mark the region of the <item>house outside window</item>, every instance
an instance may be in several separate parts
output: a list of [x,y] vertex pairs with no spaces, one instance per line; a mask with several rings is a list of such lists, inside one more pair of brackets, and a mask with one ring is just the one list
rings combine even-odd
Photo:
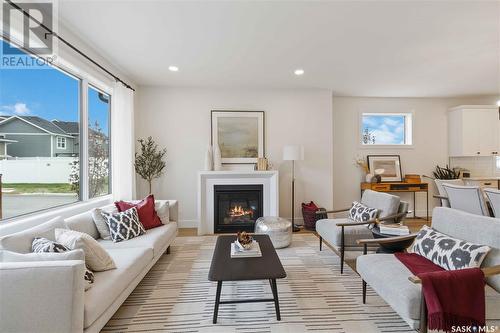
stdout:
[[[84,77],[80,77],[63,68],[42,65],[46,68],[0,69],[0,149],[1,168],[3,193],[1,193],[0,224],[12,218],[106,195],[111,193],[110,148],[110,121],[111,89]],[[82,127],[82,119],[87,119],[88,125]],[[7,43],[0,38],[0,43]]]
[[361,123],[360,142],[362,146],[410,146],[413,144],[412,131],[413,113],[362,113],[360,123]]
[[66,149],[66,138],[64,137],[57,137],[57,148],[60,149]]

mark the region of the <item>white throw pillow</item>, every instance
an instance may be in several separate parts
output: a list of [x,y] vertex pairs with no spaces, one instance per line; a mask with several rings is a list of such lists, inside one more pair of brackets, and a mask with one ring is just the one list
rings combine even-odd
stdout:
[[95,224],[102,239],[111,239],[110,230],[105,218],[103,217],[102,213],[102,209],[98,208],[94,208],[91,212],[94,224]]
[[155,209],[157,213],[158,216],[163,224],[165,224],[169,223],[169,202],[167,201],[157,201],[155,204]]
[[104,271],[116,268],[114,261],[104,248],[93,238],[90,235],[76,231],[67,229],[56,229],[55,231],[56,241],[64,245],[70,249],[82,249],[85,254],[85,262],[92,271]]

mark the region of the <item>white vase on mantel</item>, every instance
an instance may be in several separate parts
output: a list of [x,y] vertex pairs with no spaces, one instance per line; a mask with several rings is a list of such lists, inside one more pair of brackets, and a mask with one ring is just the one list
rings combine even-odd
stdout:
[[213,167],[215,171],[219,171],[222,170],[221,153],[220,149],[218,145],[214,145],[213,150]]
[[369,173],[365,176],[365,179],[368,184],[369,183],[371,182],[374,176],[373,174]]
[[213,169],[213,150],[211,145],[208,145],[208,146],[205,157],[204,170],[207,171],[212,171]]

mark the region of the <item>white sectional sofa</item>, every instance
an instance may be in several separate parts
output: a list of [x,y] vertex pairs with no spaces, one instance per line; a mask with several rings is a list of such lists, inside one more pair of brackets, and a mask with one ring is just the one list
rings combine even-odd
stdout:
[[[55,240],[54,228],[65,227],[89,234],[105,247],[118,268],[102,272],[95,272],[95,282],[88,291],[84,291],[84,260],[76,260],[17,262],[0,262],[0,332],[99,332],[164,252],[169,253],[169,247],[177,235],[178,208],[176,200],[169,200],[169,221],[162,226],[148,230],[146,234],[130,240],[117,243],[99,238],[99,233],[93,222],[90,211],[69,218],[55,220],[0,238],[0,249],[24,253],[30,252],[33,238],[44,237]],[[104,210],[111,210],[113,205],[103,207]],[[163,201],[156,201],[157,206]]]

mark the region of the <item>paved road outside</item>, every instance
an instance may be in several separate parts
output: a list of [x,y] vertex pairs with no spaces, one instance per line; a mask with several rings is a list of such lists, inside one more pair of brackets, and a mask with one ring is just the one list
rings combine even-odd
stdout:
[[3,219],[20,215],[57,206],[76,202],[78,199],[76,195],[39,195],[35,194],[31,195],[14,195],[3,193],[2,199]]

